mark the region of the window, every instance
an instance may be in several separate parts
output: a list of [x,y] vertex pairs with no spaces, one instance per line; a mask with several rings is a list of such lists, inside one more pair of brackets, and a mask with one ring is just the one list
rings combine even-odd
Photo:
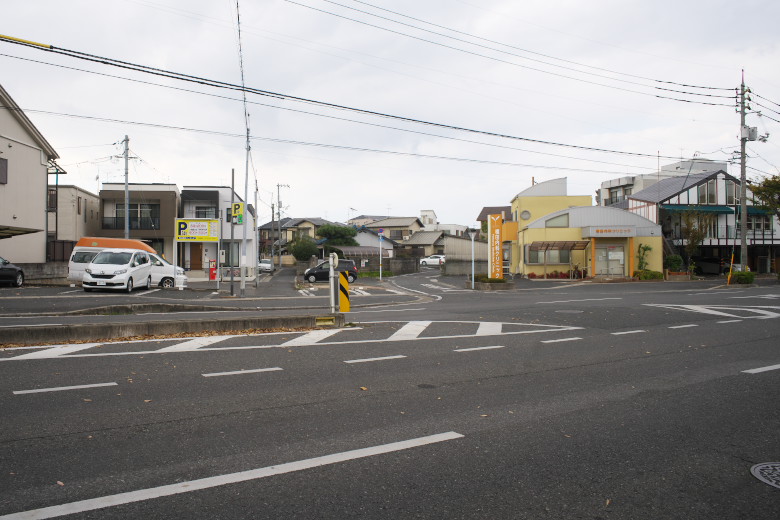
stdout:
[[57,210],[57,188],[49,188],[48,190],[47,207],[47,211],[53,212]]
[[736,184],[732,181],[726,181],[725,185],[726,195],[726,205],[735,205],[737,197],[736,196]]
[[82,199],[81,197],[77,197],[77,214],[81,215],[80,214],[82,213],[81,208],[81,203]]
[[542,251],[528,249],[526,255],[527,259],[526,264],[569,264],[571,251],[565,250],[552,249],[546,251],[546,263],[545,261],[545,257]]
[[554,217],[545,221],[545,227],[552,228],[550,227],[561,228],[565,228],[569,227],[569,214],[565,213],[556,217]]
[[84,202],[84,209],[83,214],[85,224],[87,221],[87,200],[85,197]]
[[698,186],[698,203],[703,205],[712,204],[717,204],[717,197],[716,180],[712,179],[705,183]]
[[205,218],[214,219],[218,218],[218,212],[217,208],[213,207],[205,206],[196,206],[195,211],[195,218]]
[[8,159],[0,158],[0,184],[8,184]]

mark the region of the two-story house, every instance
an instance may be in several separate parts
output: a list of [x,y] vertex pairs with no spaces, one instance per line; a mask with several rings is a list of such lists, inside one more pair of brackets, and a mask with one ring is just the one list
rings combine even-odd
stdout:
[[47,260],[54,261],[67,261],[76,242],[82,237],[99,235],[101,230],[100,201],[99,196],[79,187],[71,185],[55,185],[48,186],[47,212],[48,220]]
[[415,217],[390,217],[365,224],[365,228],[378,232],[381,229],[384,236],[396,241],[400,241],[409,240],[413,234],[423,229],[423,225],[419,218]]

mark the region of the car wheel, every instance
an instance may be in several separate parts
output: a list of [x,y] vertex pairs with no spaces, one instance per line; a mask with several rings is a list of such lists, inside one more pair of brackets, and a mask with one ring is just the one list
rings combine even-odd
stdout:
[[423,261],[421,263],[422,266],[427,266],[427,262]]
[[309,275],[308,280],[310,283],[314,283],[316,281],[316,277],[313,275]]
[[133,282],[132,278],[129,278],[127,282],[126,291],[126,292],[131,293],[133,289]]
[[147,279],[146,287],[145,288],[146,290],[150,290],[152,286],[151,280],[151,276],[150,275]]
[[24,280],[24,276],[22,272],[17,273],[17,274],[15,278],[14,285],[17,287],[21,287],[23,284]]
[[347,278],[349,283],[351,283],[355,281],[356,279],[354,275],[350,274],[349,274]]
[[174,286],[174,282],[172,278],[164,278],[161,282],[161,286],[164,288],[173,288]]

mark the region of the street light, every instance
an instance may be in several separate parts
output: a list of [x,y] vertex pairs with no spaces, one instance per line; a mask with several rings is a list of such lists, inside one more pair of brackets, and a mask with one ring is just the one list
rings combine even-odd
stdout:
[[471,229],[471,227],[468,231],[469,236],[471,240],[471,285],[472,291],[475,287],[475,250],[474,241],[477,233],[477,229]]

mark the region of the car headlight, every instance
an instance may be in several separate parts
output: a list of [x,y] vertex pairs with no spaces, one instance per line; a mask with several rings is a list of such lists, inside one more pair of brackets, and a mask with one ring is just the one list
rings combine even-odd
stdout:
[[92,273],[92,270],[88,268],[86,268],[85,271],[86,272],[90,274]]
[[119,269],[121,270],[117,270],[112,274],[116,275],[125,274],[127,271],[127,269]]
[[184,270],[183,268],[179,267],[178,266],[176,271],[177,275],[183,275],[185,271]]

